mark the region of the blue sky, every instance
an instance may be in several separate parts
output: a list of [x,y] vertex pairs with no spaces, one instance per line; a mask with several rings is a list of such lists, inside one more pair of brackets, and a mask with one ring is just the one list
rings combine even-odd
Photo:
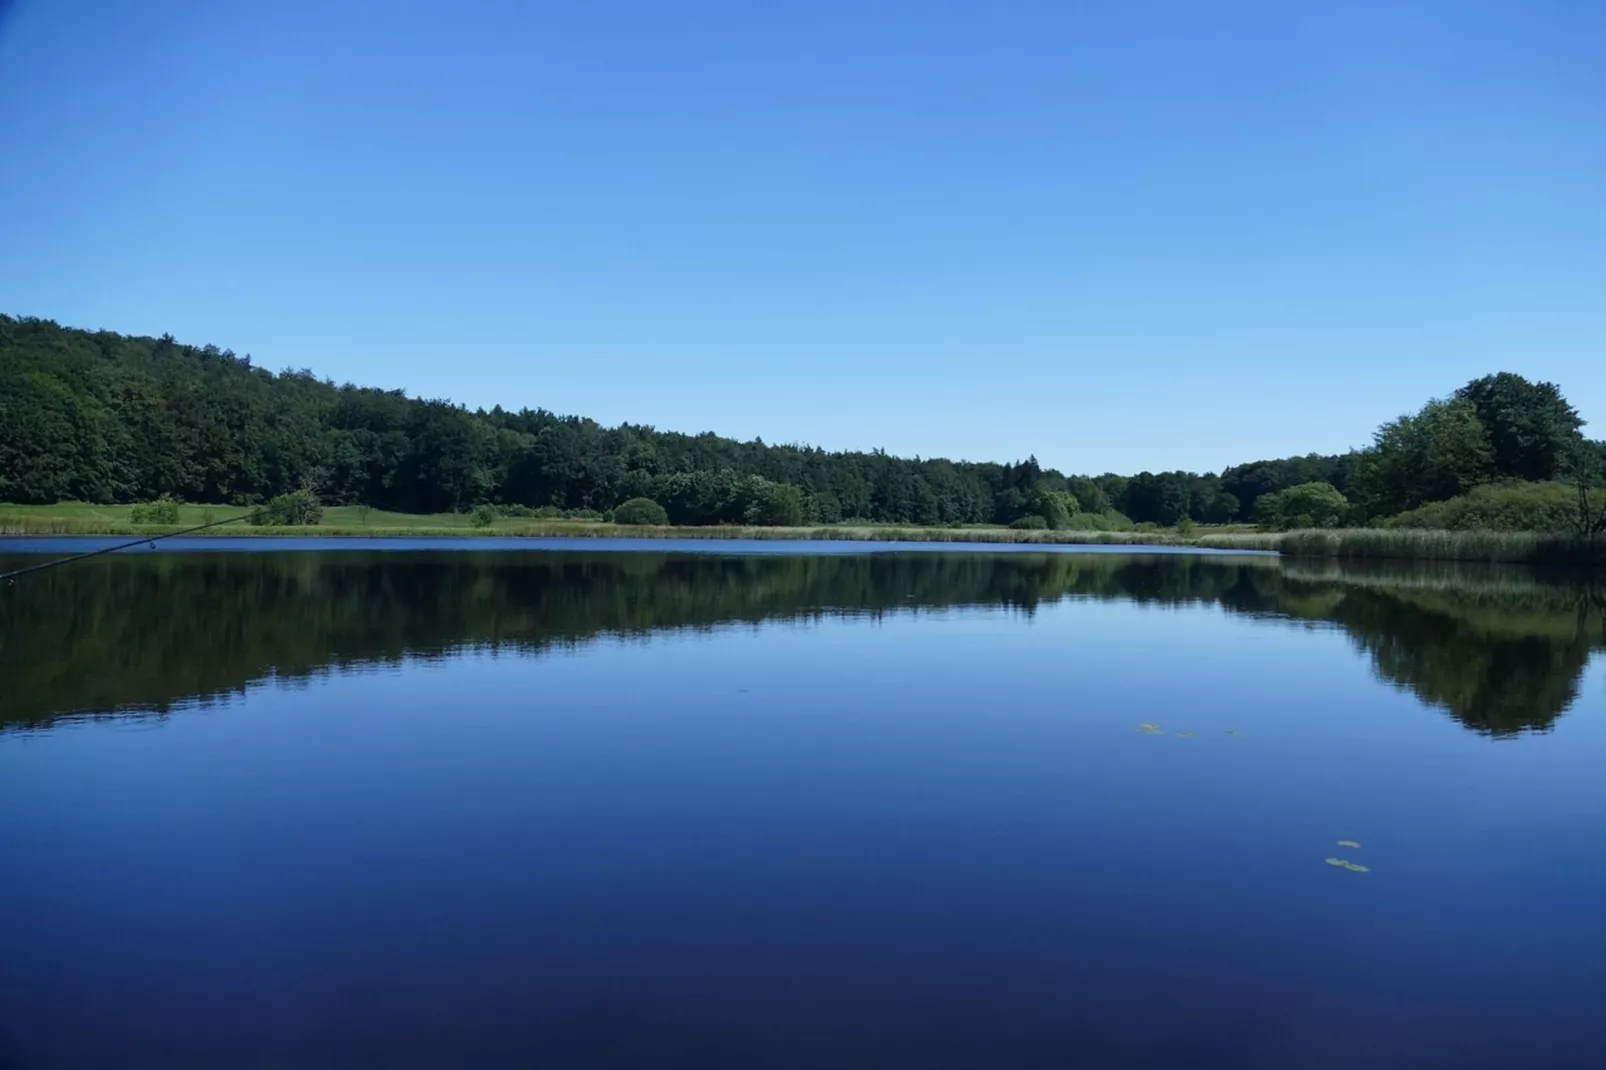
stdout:
[[585,2],[434,4],[346,0],[265,4],[19,0],[0,25],[0,310],[247,351],[260,363],[479,405],[531,406],[680,430],[974,459],[1038,458],[1065,470],[1216,469],[1246,459],[1363,445],[1377,423],[1499,368],[1559,382],[1600,436],[1606,414],[1606,5],[1579,0],[1291,3]]

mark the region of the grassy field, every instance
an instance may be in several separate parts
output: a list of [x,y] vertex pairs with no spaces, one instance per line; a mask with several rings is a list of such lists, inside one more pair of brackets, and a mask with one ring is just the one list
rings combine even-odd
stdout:
[[[245,523],[225,524],[206,533],[225,536],[290,534],[328,536],[450,536],[572,533],[577,529],[612,526],[583,521],[498,519],[488,528],[476,527],[470,514],[413,515],[343,506],[326,508],[322,524],[311,528],[258,527]],[[133,524],[129,505],[102,505],[74,502],[40,506],[0,504],[0,534],[123,534],[136,535],[167,532],[248,515],[252,507],[181,504],[177,525]]]
[[[0,504],[0,528],[9,533],[38,533],[48,528],[63,533],[114,534],[169,530],[171,526],[132,524],[129,505],[102,505],[70,502],[51,505],[22,505]],[[330,529],[417,532],[425,530],[464,534],[477,533],[468,514],[411,515],[374,510],[365,512],[353,506],[327,507],[318,534],[330,534]],[[180,504],[178,527],[190,527],[252,513],[253,507]],[[267,529],[231,525],[221,528],[220,534],[256,533]],[[498,520],[495,527],[509,525],[526,522]],[[567,523],[559,520],[541,523]]]
[[[488,527],[475,526],[471,514],[410,515],[349,507],[329,507],[319,527],[257,527],[246,524],[227,524],[205,533],[219,535],[314,535],[322,537],[479,536],[545,537],[893,541],[985,543],[1143,545],[1188,545],[1227,549],[1274,550],[1279,536],[1258,534],[1239,527],[1198,529],[1187,538],[1173,531],[1134,532],[1024,531],[998,526],[969,525],[955,529],[889,525],[838,525],[799,527],[640,527],[579,520],[498,518]],[[45,506],[0,505],[0,535],[98,534],[109,535],[158,534],[247,514],[251,509],[242,507],[180,505],[177,525],[134,525],[127,505],[61,504]]]

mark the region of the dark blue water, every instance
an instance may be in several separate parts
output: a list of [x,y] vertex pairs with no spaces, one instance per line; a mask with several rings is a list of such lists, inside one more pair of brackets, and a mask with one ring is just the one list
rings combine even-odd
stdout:
[[482,553],[177,554],[106,558],[20,582],[0,599],[0,1067],[991,1067],[1599,1067],[1606,1038],[1606,684],[1602,598],[1590,582],[1508,574],[1308,571],[1267,559],[968,553],[731,558],[673,553]]

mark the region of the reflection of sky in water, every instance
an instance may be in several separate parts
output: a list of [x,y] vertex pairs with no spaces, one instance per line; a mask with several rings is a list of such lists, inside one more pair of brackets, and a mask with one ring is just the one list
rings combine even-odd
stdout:
[[[374,1061],[381,1065],[772,1066],[1131,1066],[1590,1066],[1606,948],[1606,855],[1597,848],[1606,799],[1606,674],[1594,663],[1553,732],[1494,739],[1427,710],[1411,692],[1383,685],[1345,630],[1189,607],[1078,599],[1023,611],[977,608],[724,627],[596,641],[539,654],[470,652],[263,688],[135,733],[105,721],[0,737],[0,850],[28,880],[0,884],[0,924],[10,950],[0,969],[0,1038],[41,1065],[91,1065],[111,1059],[177,1066]],[[1362,875],[1323,865],[1335,853],[1370,868]]]

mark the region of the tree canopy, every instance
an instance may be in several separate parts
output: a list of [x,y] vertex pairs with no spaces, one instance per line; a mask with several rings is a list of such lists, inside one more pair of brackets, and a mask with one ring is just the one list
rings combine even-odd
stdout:
[[1552,480],[1559,474],[1566,455],[1579,437],[1583,422],[1555,384],[1544,382],[1534,383],[1512,373],[1504,372],[1474,380],[1456,391],[1454,400],[1471,405],[1484,432],[1495,470],[1500,476],[1530,481]]
[[1263,526],[1278,530],[1318,527],[1336,527],[1342,523],[1348,511],[1349,504],[1344,495],[1331,485],[1323,482],[1310,482],[1261,496],[1256,505],[1256,520]]
[[1325,484],[1350,501],[1346,519],[1362,521],[1445,500],[1497,479],[1554,480],[1582,441],[1579,418],[1556,386],[1504,372],[1473,381],[1450,396],[1384,425],[1368,450],[1255,461],[1214,474],[1183,471],[1066,475],[1031,458],[1006,464],[895,457],[882,451],[846,452],[665,431],[632,423],[613,427],[540,409],[471,410],[447,401],[318,379],[309,369],[270,372],[227,349],[62,327],[48,320],[0,316],[0,501],[49,504],[57,501],[148,502],[165,497],[192,502],[258,504],[304,490],[328,504],[360,504],[407,513],[466,512],[480,505],[602,514],[638,497],[660,504],[670,524],[788,524],[851,521],[924,525],[1007,524],[1033,515],[1052,528],[1245,521],[1257,516],[1259,499],[1311,484]]

